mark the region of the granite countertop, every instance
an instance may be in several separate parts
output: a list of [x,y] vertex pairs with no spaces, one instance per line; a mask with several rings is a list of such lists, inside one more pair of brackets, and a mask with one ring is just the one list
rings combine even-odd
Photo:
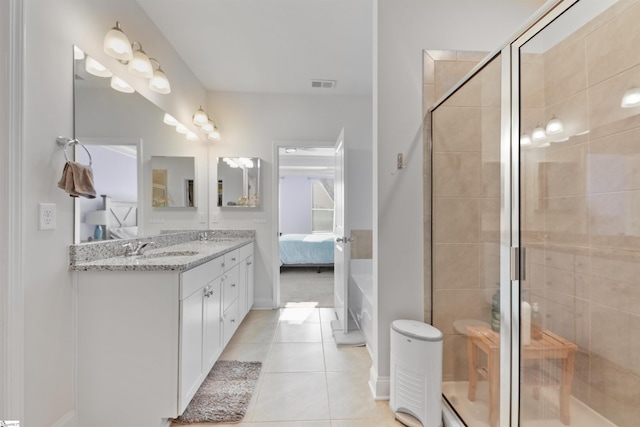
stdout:
[[71,264],[69,269],[77,271],[185,271],[255,241],[253,237],[242,237],[238,236],[201,241],[197,240],[156,248],[152,246],[141,255],[126,257],[122,255],[88,260]]

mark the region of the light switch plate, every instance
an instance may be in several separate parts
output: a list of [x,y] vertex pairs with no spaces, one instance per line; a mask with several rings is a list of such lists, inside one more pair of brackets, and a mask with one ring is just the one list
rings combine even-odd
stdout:
[[265,213],[254,213],[253,216],[253,222],[256,223],[265,223],[267,222],[267,218]]
[[210,222],[212,223],[216,223],[220,222],[220,214],[216,213],[212,213],[210,216]]
[[198,219],[199,223],[204,224],[206,223],[206,214],[202,212],[199,212],[198,215]]
[[39,230],[52,230],[56,228],[56,205],[49,203],[39,203]]

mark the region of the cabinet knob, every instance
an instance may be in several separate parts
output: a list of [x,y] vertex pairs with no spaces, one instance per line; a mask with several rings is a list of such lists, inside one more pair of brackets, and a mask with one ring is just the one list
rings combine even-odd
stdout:
[[231,319],[231,323],[235,323],[235,319]]
[[234,257],[230,259],[233,261],[236,261],[236,258]]
[[224,267],[225,265],[225,264],[223,261],[221,264],[221,267]]
[[236,286],[236,284],[234,283],[230,285],[232,286],[230,287],[235,288]]
[[247,261],[246,264],[248,266],[252,264],[252,262],[251,261]]

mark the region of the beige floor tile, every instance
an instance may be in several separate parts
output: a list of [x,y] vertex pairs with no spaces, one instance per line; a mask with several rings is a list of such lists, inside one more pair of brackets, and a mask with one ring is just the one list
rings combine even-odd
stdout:
[[248,322],[243,322],[233,336],[231,341],[234,342],[259,343],[272,343],[278,323]]
[[254,422],[263,421],[297,421],[329,420],[329,408],[327,390],[327,385],[324,373],[265,373],[250,421]]
[[328,342],[335,343],[335,340],[333,336],[333,332],[330,323],[327,323],[323,322],[322,324],[321,322],[322,340],[324,342]]
[[375,401],[372,396],[368,383],[368,372],[363,371],[359,372],[326,372],[329,394],[329,398],[330,410],[332,419],[381,419],[389,416],[391,412],[389,408],[388,401]]
[[300,307],[292,308],[287,307],[287,308],[280,308],[279,322],[282,323],[294,324],[313,323],[320,323],[320,314],[319,309],[311,307]]
[[224,350],[219,359],[220,360],[258,361],[265,363],[268,359],[272,343],[253,343],[235,342],[232,340]]
[[337,316],[334,308],[319,308],[319,310],[321,322],[325,323],[329,323],[333,320],[337,320]]
[[264,372],[324,372],[325,368],[323,347],[322,343],[274,343]]
[[325,365],[327,372],[369,372],[372,363],[371,358],[366,347],[339,347],[331,342],[324,342]]
[[304,323],[300,324],[284,323],[280,322],[275,334],[274,342],[322,342],[322,336],[320,323]]
[[332,420],[331,423],[332,427],[397,427],[405,425],[395,420],[393,416],[392,418],[378,419],[368,419],[346,420]]
[[260,323],[277,323],[280,315],[279,310],[251,310],[245,318],[244,322],[247,323],[259,322]]

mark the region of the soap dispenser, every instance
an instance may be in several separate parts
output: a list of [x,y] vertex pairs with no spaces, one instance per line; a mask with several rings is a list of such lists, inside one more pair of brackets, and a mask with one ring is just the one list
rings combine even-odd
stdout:
[[539,310],[539,306],[537,302],[533,302],[531,309],[531,338],[535,340],[540,340],[542,337],[542,318]]

